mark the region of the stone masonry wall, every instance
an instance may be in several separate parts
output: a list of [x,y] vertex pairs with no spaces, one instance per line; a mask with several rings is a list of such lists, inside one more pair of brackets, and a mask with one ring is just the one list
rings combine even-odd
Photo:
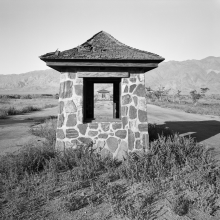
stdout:
[[61,73],[60,80],[59,109],[57,128],[57,137],[56,148],[63,150],[67,148],[76,148],[77,145],[85,144],[93,142],[93,147],[103,155],[110,155],[115,158],[121,159],[125,156],[125,152],[140,151],[147,150],[149,144],[148,141],[148,130],[147,117],[144,80],[144,74],[131,74],[129,78],[122,78],[121,89],[121,120],[114,122],[105,122],[83,123],[83,79],[77,77],[77,73],[72,72],[66,73]]

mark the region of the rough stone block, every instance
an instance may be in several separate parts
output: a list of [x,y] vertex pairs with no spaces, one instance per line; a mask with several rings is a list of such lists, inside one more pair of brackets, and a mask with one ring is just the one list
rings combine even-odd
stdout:
[[98,131],[91,131],[91,129],[88,133],[88,134],[90,137],[94,137],[94,136],[98,135]]
[[89,126],[90,129],[98,129],[98,123],[90,123]]
[[75,147],[74,146],[74,144],[68,141],[65,142],[66,149],[69,148]]
[[146,104],[146,99],[144,98],[139,98],[138,102],[139,102],[138,108],[141,110],[146,111],[147,107]]
[[64,103],[65,102],[61,101],[59,103],[59,111],[58,109],[59,112],[57,113],[62,114],[63,113]]
[[77,119],[76,114],[69,114],[68,117],[66,125],[68,127],[72,127],[76,125],[77,123]]
[[138,117],[140,122],[147,122],[147,112],[142,110],[138,110]]
[[77,113],[77,120],[82,123],[83,120],[82,109],[79,109]]
[[61,151],[63,151],[65,149],[65,145],[64,141],[61,141],[57,140],[56,143],[56,148]]
[[74,86],[75,90],[75,94],[79,96],[83,96],[82,95],[83,86],[81,85],[76,85]]
[[128,79],[123,79],[123,83],[128,84],[129,83]]
[[141,143],[144,149],[144,150],[148,150],[149,148],[149,134],[147,133],[143,133],[141,136],[142,139],[141,140],[142,143]]
[[66,129],[66,137],[69,138],[77,138],[79,135],[78,131],[74,129]]
[[134,148],[134,143],[135,139],[134,134],[131,129],[128,129],[128,149],[132,151]]
[[75,113],[77,110],[77,108],[75,104],[72,100],[68,100],[65,105],[65,112],[68,113]]
[[127,142],[122,140],[119,146],[119,148],[117,154],[116,156],[115,154],[115,158],[119,160],[123,160],[126,159],[128,150]]
[[57,126],[59,128],[63,126],[64,120],[64,114],[60,114],[58,117],[58,121]]
[[128,108],[127,106],[122,106],[121,109],[121,116],[127,116]]
[[124,90],[124,93],[128,93],[128,87],[127,84]]
[[105,148],[104,147],[101,151],[101,157],[104,158],[108,157],[113,158],[113,156],[111,152]]
[[103,149],[105,145],[105,141],[103,140],[98,140],[97,145],[96,146],[98,150]]
[[81,124],[77,125],[78,128],[80,133],[83,135],[85,135],[88,125],[89,124]]
[[122,96],[122,105],[126,105],[132,102],[131,96],[129,94],[125,94],[127,95]]
[[138,127],[139,131],[142,132],[147,132],[148,130],[148,124],[139,124]]
[[122,120],[123,130],[128,123],[128,118],[127,117],[123,117]]
[[79,84],[83,84],[83,80],[84,79],[80,78],[76,80],[76,83]]
[[142,148],[141,143],[141,141],[140,140],[136,140],[135,143],[135,148],[137,149],[141,149]]
[[138,77],[140,82],[143,82],[145,77],[144,74],[139,74],[139,76]]
[[133,94],[134,94],[140,97],[145,97],[146,93],[145,90],[145,86],[143,84],[139,84],[135,90]]
[[133,99],[135,106],[139,105],[138,104],[138,100],[137,96],[134,96]]
[[76,73],[70,72],[69,71],[68,76],[70,79],[75,79],[76,77]]
[[105,139],[109,138],[108,137],[108,134],[106,133],[100,133],[98,136],[98,138]]
[[61,82],[60,84],[60,88],[59,97],[62,98],[68,98],[72,97],[73,82],[71,81],[64,81],[66,82]]
[[74,145],[72,146],[77,146],[81,143],[76,139],[75,139],[70,142]]
[[129,117],[130,119],[134,119],[137,118],[137,109],[133,106],[131,104],[129,111]]
[[117,130],[115,134],[115,136],[116,136],[122,139],[125,139],[127,135],[127,131],[125,130]]
[[134,82],[136,82],[136,78],[130,78],[130,82],[136,83]]
[[101,127],[104,132],[105,130],[105,132],[109,130],[110,126],[110,123],[101,123]]
[[130,88],[129,92],[132,93],[136,87],[136,85],[134,84],[130,86]]
[[121,129],[122,125],[121,123],[114,123],[113,122],[112,127],[114,130]]
[[77,108],[77,109],[82,108],[82,96],[73,96],[73,100]]
[[129,128],[134,132],[138,131],[137,120],[133,120],[131,121],[130,119],[129,124]]
[[106,143],[111,152],[114,153],[118,147],[118,142],[117,138],[113,137],[109,137],[106,141]]
[[67,79],[67,74],[65,73],[61,73],[60,76],[60,81],[63,81]]
[[140,132],[135,132],[135,138],[139,138],[140,136]]
[[65,135],[63,129],[57,129],[56,136],[57,134],[57,138],[62,139],[66,138],[65,137]]
[[78,139],[81,143],[85,144],[89,144],[92,143],[92,139],[91,138],[79,137]]

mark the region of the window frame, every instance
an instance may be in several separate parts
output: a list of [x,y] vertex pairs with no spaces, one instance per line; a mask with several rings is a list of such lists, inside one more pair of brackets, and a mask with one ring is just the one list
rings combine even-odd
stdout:
[[[93,77],[95,78],[83,78],[83,105],[83,122],[106,122],[121,121],[121,78],[100,78],[102,77],[97,78]],[[109,83],[113,84],[113,108],[116,108],[116,112],[117,113],[113,114],[113,118],[103,119],[95,119],[94,116],[94,84],[97,83]]]

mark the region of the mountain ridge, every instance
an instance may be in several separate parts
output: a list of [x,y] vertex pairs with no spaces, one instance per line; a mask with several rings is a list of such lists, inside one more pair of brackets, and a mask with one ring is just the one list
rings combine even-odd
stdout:
[[209,56],[201,60],[172,61],[164,62],[159,65],[159,67],[153,70],[146,73],[145,78],[145,82],[146,86],[155,89],[162,85],[165,89],[180,90],[184,93],[188,93],[192,90],[197,89],[195,90],[200,90],[201,87],[206,87],[210,88],[209,93],[220,93],[220,57]]
[[[209,56],[200,60],[194,60],[196,59],[181,61],[176,61],[174,60],[161,63],[158,68],[150,71],[145,74],[145,85],[153,89],[157,89],[160,85],[168,89],[177,90],[181,90],[183,94],[195,89],[198,90],[202,87],[206,87],[210,88],[209,93],[220,93],[220,57]],[[0,75],[0,94],[35,94],[46,93],[55,94],[59,92],[59,80],[60,73],[52,69],[48,69],[44,70],[36,70],[25,73],[17,74],[4,75]]]

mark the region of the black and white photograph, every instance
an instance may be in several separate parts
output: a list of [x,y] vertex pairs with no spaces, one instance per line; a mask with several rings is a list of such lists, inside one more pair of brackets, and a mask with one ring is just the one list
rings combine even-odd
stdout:
[[220,0],[54,0],[0,0],[0,220],[220,220]]

